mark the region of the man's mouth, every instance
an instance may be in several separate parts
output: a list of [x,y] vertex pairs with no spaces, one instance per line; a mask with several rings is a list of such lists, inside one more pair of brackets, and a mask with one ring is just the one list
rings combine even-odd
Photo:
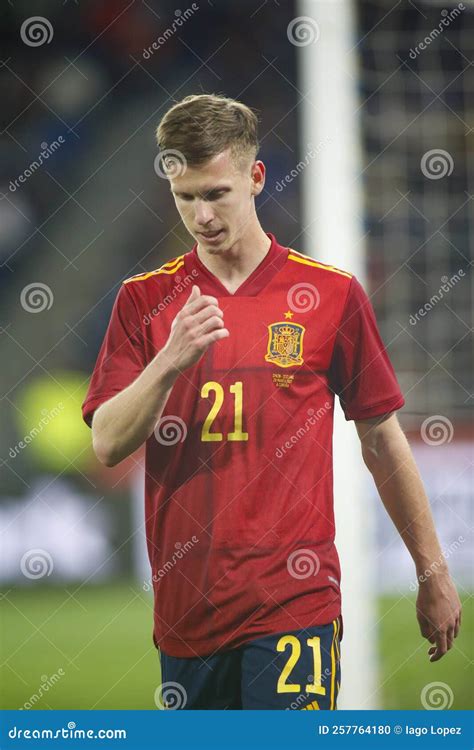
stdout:
[[221,229],[219,230],[215,230],[211,232],[199,232],[199,234],[203,237],[207,239],[214,239],[224,231]]

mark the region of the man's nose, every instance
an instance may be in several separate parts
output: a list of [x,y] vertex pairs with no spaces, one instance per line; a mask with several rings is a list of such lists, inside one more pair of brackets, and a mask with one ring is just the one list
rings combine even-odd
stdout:
[[197,225],[204,226],[211,222],[214,217],[213,211],[208,201],[197,200],[195,206],[195,218]]

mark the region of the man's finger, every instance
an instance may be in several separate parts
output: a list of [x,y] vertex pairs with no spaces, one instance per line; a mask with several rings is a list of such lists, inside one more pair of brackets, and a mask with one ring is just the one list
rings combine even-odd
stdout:
[[209,305],[194,314],[194,322],[197,324],[201,324],[206,321],[210,317],[217,316],[223,318],[224,316],[223,311],[218,307],[214,305]]
[[456,620],[455,626],[454,629],[454,637],[456,638],[458,635],[460,628],[460,619],[459,616]]
[[202,323],[199,331],[200,335],[206,334],[211,331],[218,329],[224,329],[224,323],[222,318],[218,316],[214,315]]
[[453,645],[454,635],[455,630],[454,626],[452,626],[448,628],[447,633],[447,650],[451,649]]
[[216,297],[199,293],[194,298],[190,297],[185,304],[184,308],[186,312],[193,315],[200,310],[210,305],[218,306],[218,301]]
[[438,632],[436,639],[436,650],[434,654],[430,657],[430,661],[434,662],[439,660],[447,651],[447,643],[446,634],[442,632]]

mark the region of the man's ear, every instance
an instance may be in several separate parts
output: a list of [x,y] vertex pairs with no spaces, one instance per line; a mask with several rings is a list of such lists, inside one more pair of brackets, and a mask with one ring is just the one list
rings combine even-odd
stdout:
[[259,195],[262,191],[264,187],[266,174],[266,169],[264,163],[260,160],[258,160],[253,163],[252,168],[252,183],[251,192],[253,196]]

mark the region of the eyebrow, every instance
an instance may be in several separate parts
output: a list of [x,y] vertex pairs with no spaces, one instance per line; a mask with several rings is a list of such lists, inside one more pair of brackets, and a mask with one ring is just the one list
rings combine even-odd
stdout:
[[[196,195],[204,198],[214,193],[221,192],[225,193],[230,192],[231,188],[228,186],[215,186],[217,187],[207,188],[202,191],[197,191]],[[178,197],[191,196],[192,198],[193,194],[186,191],[174,191],[171,187],[171,192]]]

